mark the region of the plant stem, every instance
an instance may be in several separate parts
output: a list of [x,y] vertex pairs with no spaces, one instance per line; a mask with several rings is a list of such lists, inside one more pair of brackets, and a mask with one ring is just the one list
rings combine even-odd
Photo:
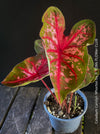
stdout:
[[72,101],[73,93],[71,93],[70,96],[70,100],[68,108],[68,114],[70,114],[70,109]]
[[59,103],[56,97],[51,90],[47,85],[43,79],[41,80],[42,82],[51,94],[54,98],[58,104],[59,104]]
[[65,107],[66,111],[67,112],[68,107],[67,109],[66,98],[61,105],[61,107],[62,111]]
[[75,93],[75,98],[74,109],[74,113],[75,113],[77,100],[77,95]]
[[64,105],[66,109],[66,113],[68,109],[66,102],[66,98],[64,101]]

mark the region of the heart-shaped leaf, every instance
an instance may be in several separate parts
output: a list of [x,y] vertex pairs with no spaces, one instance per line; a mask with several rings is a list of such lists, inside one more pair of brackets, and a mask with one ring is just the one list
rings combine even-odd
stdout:
[[45,56],[40,54],[37,55],[33,57],[30,57],[26,59],[20,63],[15,66],[12,70],[2,82],[2,84],[6,85],[7,86],[14,87],[23,86],[29,84],[29,83],[38,81],[49,75],[47,60]]
[[44,42],[44,46],[46,50],[46,54],[48,61],[49,65],[50,77],[54,87],[56,96],[59,102],[61,104],[67,95],[69,93],[78,87],[82,82],[84,80],[87,68],[88,60],[88,56],[87,45],[92,44],[95,38],[95,25],[93,21],[89,20],[84,20],[79,22],[74,25],[71,31],[69,36],[65,37],[65,36],[63,33],[65,29],[65,22],[64,17],[60,10],[58,8],[54,7],[51,7],[47,9],[42,18],[43,25],[41,30],[40,32],[40,36],[43,40]]

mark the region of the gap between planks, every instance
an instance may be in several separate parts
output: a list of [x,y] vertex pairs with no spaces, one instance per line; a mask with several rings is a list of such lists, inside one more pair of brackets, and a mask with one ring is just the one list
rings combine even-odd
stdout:
[[30,87],[26,86],[24,87],[20,87],[20,89],[18,93],[19,94],[17,94],[12,106],[11,107],[9,111],[3,126],[0,132],[0,134],[15,134],[13,133],[20,134],[24,134],[28,124],[29,120],[30,120],[32,111],[33,105],[35,106],[35,104],[34,104],[36,100],[38,94],[40,90],[40,88],[38,87]]
[[35,107],[37,103],[37,101],[41,91],[41,87],[38,92],[38,94],[32,107],[29,118],[25,131],[25,133],[23,134],[26,134],[28,126],[29,125],[32,118]]
[[12,107],[12,106],[17,95],[20,89],[19,87],[15,90],[17,90],[10,103],[5,114],[1,123],[0,128],[1,129],[4,123],[9,112],[11,107]]

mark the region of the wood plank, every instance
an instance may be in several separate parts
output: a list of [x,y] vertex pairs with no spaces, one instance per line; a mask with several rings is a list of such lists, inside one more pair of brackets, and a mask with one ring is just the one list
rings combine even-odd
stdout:
[[27,130],[26,134],[52,134],[52,126],[51,128],[50,122],[48,116],[45,111],[43,107],[43,100],[45,93],[46,95],[47,89],[41,89],[40,95],[37,101],[37,103],[35,109],[33,113],[33,115]]
[[88,103],[88,107],[87,111],[85,115],[84,128],[84,134],[100,134],[100,98],[99,100],[100,96],[100,93],[98,93],[98,100],[99,98],[98,103],[98,110],[97,108],[98,114],[97,112],[98,116],[97,114],[98,118],[98,123],[97,124],[95,123],[96,117],[95,119],[96,114],[95,101],[96,101],[95,94],[94,92],[85,92],[85,93],[87,97]]
[[31,112],[35,103],[37,96],[38,96],[39,88],[29,87],[21,87],[11,108],[6,119],[2,128],[0,134],[24,134],[31,114]]
[[8,87],[2,86],[0,84],[0,129],[4,121],[4,119],[5,119],[11,105],[12,104],[18,90],[18,88],[13,88],[13,89]]

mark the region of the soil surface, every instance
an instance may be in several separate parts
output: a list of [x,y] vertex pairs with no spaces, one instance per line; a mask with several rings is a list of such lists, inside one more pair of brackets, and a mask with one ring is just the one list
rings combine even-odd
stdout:
[[53,115],[59,118],[66,119],[70,119],[75,117],[83,113],[84,106],[84,102],[80,95],[79,96],[76,92],[75,94],[74,92],[71,105],[70,109],[70,113],[68,115],[68,108],[70,99],[70,95],[68,95],[65,101],[65,102],[67,105],[66,106],[62,106],[62,109],[59,104],[57,104],[53,96],[51,95],[49,96],[46,102],[43,103],[46,105],[46,106],[49,112]]

